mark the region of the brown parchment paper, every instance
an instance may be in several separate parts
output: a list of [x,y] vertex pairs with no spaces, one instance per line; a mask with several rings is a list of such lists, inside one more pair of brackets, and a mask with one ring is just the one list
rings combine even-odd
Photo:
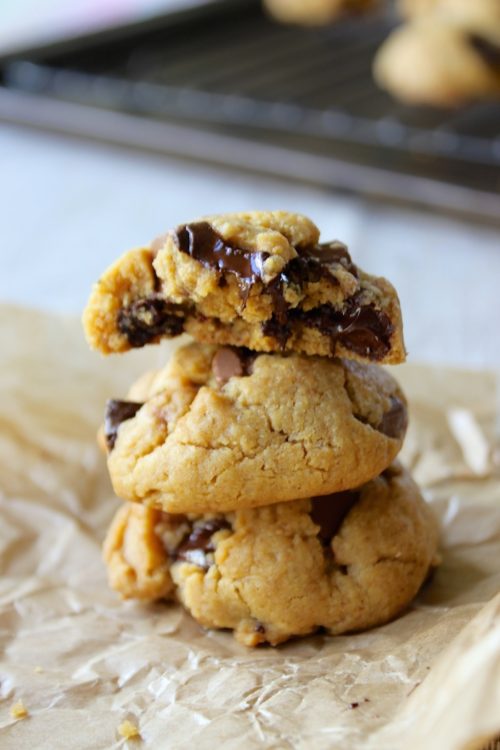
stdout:
[[[158,365],[168,357],[168,347],[154,347],[122,357],[104,359],[88,351],[78,322],[9,306],[0,307],[0,562],[0,746],[1,750],[141,747],[220,750],[263,748],[401,750],[458,750],[482,747],[500,731],[500,489],[496,375],[408,365],[394,369],[411,401],[411,425],[403,455],[442,521],[443,565],[412,607],[397,621],[363,634],[334,638],[315,636],[274,648],[248,650],[236,644],[228,632],[205,632],[175,605],[146,606],[120,602],[107,587],[99,547],[116,505],[94,437],[106,397],[124,395],[132,378],[145,368]],[[138,726],[142,739],[125,741],[116,729],[126,718]],[[9,710],[20,699],[29,715],[16,722]]]

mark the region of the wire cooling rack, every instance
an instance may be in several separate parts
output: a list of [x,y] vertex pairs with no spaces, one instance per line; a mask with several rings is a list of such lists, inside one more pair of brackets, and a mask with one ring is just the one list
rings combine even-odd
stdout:
[[214,12],[151,28],[106,41],[91,37],[65,49],[42,50],[2,61],[3,88],[0,92],[0,116],[152,149],[220,162],[323,185],[500,220],[500,102],[484,102],[454,111],[407,107],[397,103],[375,86],[370,73],[373,55],[391,28],[391,21],[385,17],[357,18],[318,30],[282,26],[268,19],[257,3],[245,2],[240,5],[214,7]]

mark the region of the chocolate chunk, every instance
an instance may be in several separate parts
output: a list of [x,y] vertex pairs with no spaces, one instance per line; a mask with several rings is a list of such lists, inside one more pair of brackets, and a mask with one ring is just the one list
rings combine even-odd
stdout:
[[500,73],[500,46],[489,40],[484,37],[474,34],[468,34],[468,41],[474,49],[481,57],[485,63],[495,71]]
[[225,518],[221,517],[218,518],[208,519],[204,522],[194,527],[190,533],[184,538],[177,548],[174,556],[176,560],[182,560],[193,564],[206,570],[210,567],[210,563],[207,558],[207,553],[213,552],[216,549],[211,538],[218,530],[232,528]]
[[269,257],[267,253],[255,252],[239,248],[219,235],[208,222],[197,222],[179,227],[174,234],[174,238],[179,249],[207,267],[222,273],[226,272],[234,274],[239,277],[240,281],[246,286],[262,276],[262,266],[265,259]]
[[138,410],[142,407],[142,403],[123,400],[116,400],[112,399],[107,401],[105,409],[104,432],[107,446],[110,451],[113,449],[116,441],[118,429],[121,423],[134,417]]
[[352,491],[345,491],[328,496],[312,498],[312,504],[311,517],[314,523],[320,527],[318,535],[323,545],[328,546],[333,538],[338,532],[345,518],[353,506],[359,498],[359,493]]
[[128,306],[120,310],[117,320],[117,326],[120,332],[125,335],[132,347],[142,347],[158,336],[163,334],[172,337],[182,334],[186,311],[184,307],[169,302],[159,297],[152,296],[136,300]]
[[353,263],[346,245],[338,241],[334,241],[329,243],[323,243],[313,246],[308,246],[302,249],[296,248],[301,257],[305,257],[316,260],[321,265],[328,264],[339,263],[352,274],[357,277],[358,273],[357,268]]
[[407,415],[407,410],[405,404],[397,397],[391,395],[391,406],[389,410],[385,412],[380,423],[376,428],[378,431],[391,438],[400,438],[406,431],[408,422]]
[[257,354],[245,348],[227,347],[222,347],[216,353],[212,361],[212,370],[219,385],[223,385],[232,377],[239,377],[249,375],[251,372],[252,364]]
[[329,546],[332,539],[338,532],[345,518],[354,505],[359,499],[360,495],[359,491],[352,491],[350,490],[329,495],[316,497],[311,500],[312,508],[310,514],[313,522],[320,527],[318,534],[319,539],[324,546]]

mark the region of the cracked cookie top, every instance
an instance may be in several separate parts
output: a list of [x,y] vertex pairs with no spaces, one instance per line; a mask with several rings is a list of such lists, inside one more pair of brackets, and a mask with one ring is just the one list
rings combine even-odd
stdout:
[[104,551],[111,585],[124,596],[145,599],[178,598],[202,625],[234,629],[237,639],[250,647],[267,642],[273,644],[323,628],[334,634],[371,627],[395,616],[410,602],[436,561],[437,533],[436,522],[408,473],[397,462],[375,479],[354,491],[215,515],[173,515],[131,503],[121,507],[107,535]]
[[381,473],[399,453],[407,423],[407,403],[395,380],[381,368],[345,360],[260,354],[244,349],[193,344],[178,349],[164,369],[144,375],[131,389],[126,401],[109,401],[104,425],[110,475],[117,495],[174,513],[227,511],[351,489]]
[[241,213],[211,216],[179,226],[153,242],[151,247],[130,251],[107,270],[95,287],[84,314],[84,325],[89,344],[105,353],[125,351],[186,331],[201,342],[242,346],[258,351],[290,351],[331,357],[339,355],[362,361],[397,363],[405,359],[400,309],[396,292],[386,280],[365,273],[355,266],[345,245],[338,241],[320,242],[318,228],[306,217],[282,211]]

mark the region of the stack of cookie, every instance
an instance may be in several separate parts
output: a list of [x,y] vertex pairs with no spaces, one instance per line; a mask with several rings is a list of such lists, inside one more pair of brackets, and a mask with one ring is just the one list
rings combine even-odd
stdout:
[[233,629],[238,640],[246,645],[273,644],[322,629],[333,634],[358,630],[386,622],[403,610],[414,597],[435,561],[437,534],[434,519],[407,471],[395,462],[408,424],[405,397],[389,373],[377,365],[404,361],[401,318],[397,293],[386,280],[366,274],[354,265],[343,243],[320,243],[318,228],[307,218],[282,211],[214,216],[178,227],[149,246],[128,252],[106,271],[94,288],[83,318],[89,344],[104,353],[120,352],[187,332],[195,341],[177,349],[164,369],[146,373],[130,390],[126,400],[108,401],[102,437],[108,454],[108,468],[116,494],[128,502],[118,512],[107,535],[104,551],[111,585],[126,598],[179,600],[203,626]]

